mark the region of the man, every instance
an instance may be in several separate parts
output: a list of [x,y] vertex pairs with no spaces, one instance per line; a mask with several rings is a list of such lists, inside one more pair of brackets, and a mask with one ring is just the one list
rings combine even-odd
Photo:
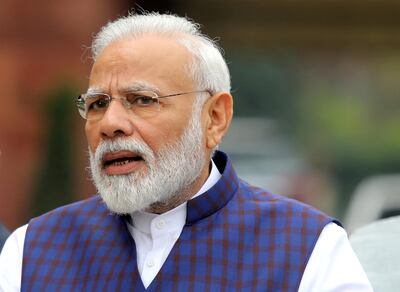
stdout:
[[0,223],[0,251],[1,251],[4,244],[6,240],[9,235],[9,233],[7,229]]
[[400,256],[398,252],[398,247],[400,244],[400,216],[394,216],[375,221],[358,228],[351,234],[350,241],[354,250],[358,257],[375,291],[396,291],[400,286]]
[[100,195],[53,211],[30,221],[29,225],[18,229],[8,240],[0,259],[0,287],[7,291],[110,291],[243,291],[371,291],[370,284],[349,245],[345,231],[332,219],[308,206],[249,185],[238,178],[226,154],[215,150],[229,128],[233,111],[228,68],[217,46],[199,32],[198,25],[184,18],[170,15],[146,14],[122,18],[106,25],[95,38],[92,46],[94,61],[90,76],[88,91],[77,99],[79,112],[86,121],[85,127],[89,148],[92,177]]

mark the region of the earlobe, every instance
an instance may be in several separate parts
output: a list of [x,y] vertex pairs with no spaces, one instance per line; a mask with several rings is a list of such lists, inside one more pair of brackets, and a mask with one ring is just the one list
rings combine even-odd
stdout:
[[231,95],[227,92],[220,92],[211,97],[208,102],[207,111],[207,117],[206,140],[206,144],[209,149],[214,149],[221,142],[223,137],[227,131],[230,125],[232,119],[233,111],[233,100]]

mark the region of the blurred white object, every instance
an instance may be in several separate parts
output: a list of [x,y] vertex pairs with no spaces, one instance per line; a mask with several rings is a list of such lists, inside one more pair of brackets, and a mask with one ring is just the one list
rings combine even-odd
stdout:
[[400,241],[400,216],[396,216],[374,222],[368,225],[358,229],[351,235],[350,240],[351,244],[363,267],[375,291],[399,291],[400,285],[400,255],[399,251]]
[[372,222],[382,218],[388,217],[391,215],[400,215],[400,174],[394,174],[392,175],[384,175],[371,177],[364,180],[357,188],[350,203],[345,219],[345,226],[349,233],[358,228]]

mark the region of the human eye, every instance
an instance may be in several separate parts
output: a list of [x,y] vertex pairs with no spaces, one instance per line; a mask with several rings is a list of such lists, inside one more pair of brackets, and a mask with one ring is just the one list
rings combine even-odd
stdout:
[[96,95],[92,95],[88,96],[85,103],[88,110],[88,111],[93,110],[99,110],[103,109],[107,107],[109,102],[107,96],[102,94],[94,94]]
[[133,92],[135,93],[130,93],[126,94],[126,98],[129,103],[134,106],[141,107],[149,107],[153,105],[158,103],[157,97],[156,97],[154,93],[148,92]]

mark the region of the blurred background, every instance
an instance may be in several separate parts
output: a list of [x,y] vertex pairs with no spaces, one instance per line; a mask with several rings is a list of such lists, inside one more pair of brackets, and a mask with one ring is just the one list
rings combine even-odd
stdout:
[[140,1],[116,0],[25,1],[19,0],[0,0],[0,86],[1,90],[0,123],[0,220],[10,231],[27,222],[30,218],[64,204],[95,194],[87,169],[87,149],[84,133],[84,123],[74,106],[73,98],[86,90],[91,62],[89,48],[92,37],[106,22],[127,14],[127,10],[154,10],[185,15],[202,24],[202,31],[218,41],[223,48],[231,71],[236,118],[221,148],[230,154],[239,175],[272,191],[296,198],[317,207],[342,220],[351,229],[378,218],[400,214],[400,151],[400,20],[400,2],[396,0],[333,0],[329,1],[311,0],[253,0],[249,1],[229,0],[144,0]]

